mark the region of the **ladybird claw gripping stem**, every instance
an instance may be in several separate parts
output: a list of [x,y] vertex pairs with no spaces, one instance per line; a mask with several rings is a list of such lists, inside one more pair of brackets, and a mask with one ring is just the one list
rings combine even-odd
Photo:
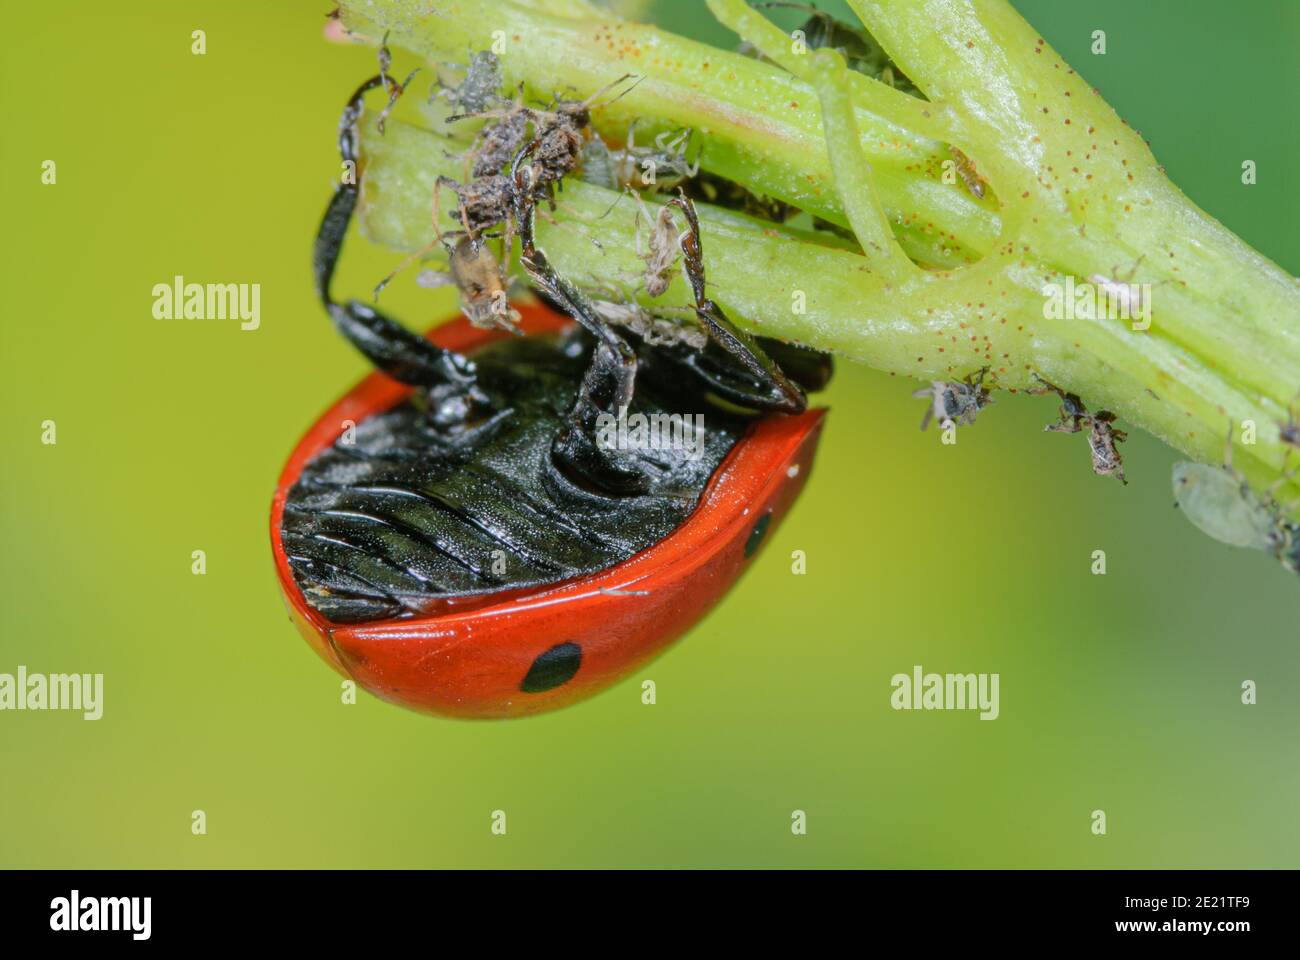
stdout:
[[[455,386],[469,389],[474,383],[474,364],[456,353],[442,349],[411,333],[398,323],[372,307],[354,299],[339,304],[332,298],[331,284],[347,229],[357,205],[359,189],[356,177],[349,177],[337,185],[317,233],[313,255],[313,265],[318,295],[339,332],[378,368],[400,382],[420,387]],[[366,92],[381,87],[388,88],[386,79],[382,73],[362,83],[345,105],[339,126],[339,146],[342,159],[349,169],[356,170],[358,134],[357,125]]]

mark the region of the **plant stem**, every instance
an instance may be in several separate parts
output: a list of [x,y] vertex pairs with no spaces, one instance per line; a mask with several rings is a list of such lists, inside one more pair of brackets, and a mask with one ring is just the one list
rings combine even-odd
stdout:
[[[372,38],[391,30],[393,40],[428,58],[463,60],[467,50],[488,48],[494,30],[504,29],[506,76],[537,90],[575,88],[583,97],[630,69],[646,76],[629,94],[595,112],[601,131],[618,131],[631,120],[668,130],[690,125],[703,137],[703,168],[857,230],[863,253],[833,249],[806,236],[714,211],[706,214],[705,248],[712,294],[736,322],[755,331],[846,354],[893,373],[925,379],[953,379],[987,364],[1005,389],[1024,389],[1036,372],[1204,462],[1220,462],[1228,422],[1255,421],[1259,442],[1237,450],[1236,464],[1260,486],[1278,476],[1287,455],[1275,428],[1300,382],[1300,284],[1197,208],[1166,179],[1147,147],[1003,0],[853,0],[854,9],[929,101],[908,97],[860,74],[847,75],[828,58],[797,57],[785,45],[785,36],[738,0],[710,0],[709,7],[777,63],[747,59],[641,25],[557,16],[542,3],[438,1],[436,17],[415,18],[412,5],[397,0],[344,3],[345,23]],[[374,239],[407,251],[427,243],[429,202],[436,173],[459,177],[460,164],[443,156],[462,147],[413,128],[391,125],[386,139],[367,131],[363,216]],[[539,238],[560,270],[593,290],[634,283],[639,271],[631,206],[600,219],[615,199],[607,190],[567,181],[556,220]],[[1044,285],[1069,279],[1150,284],[1151,326],[1143,331],[1117,319],[1053,319],[1045,309]],[[982,202],[940,178],[946,138],[972,158],[992,188]],[[923,265],[949,269],[918,270],[902,262],[900,252]],[[664,302],[685,303],[679,281]]]
[[[467,50],[497,47],[508,86],[523,82],[533,95],[547,101],[557,91],[583,99],[628,72],[643,78],[624,95],[595,113],[594,127],[616,140],[634,119],[644,133],[692,128],[701,147],[701,168],[845,227],[849,224],[838,199],[824,146],[818,98],[812,88],[774,65],[702,44],[650,26],[606,19],[571,20],[504,0],[437,0],[438,16],[418,14],[429,7],[393,0],[372,0],[342,3],[343,22],[359,37],[376,43],[387,32],[391,41],[431,61],[464,62]],[[948,155],[943,143],[859,106],[856,113],[866,152],[878,173],[882,201],[908,255],[929,266],[955,266],[976,260],[990,248],[998,229],[994,202],[976,200],[958,186],[941,182],[942,166]],[[924,103],[890,89],[887,101],[914,101],[925,112]]]

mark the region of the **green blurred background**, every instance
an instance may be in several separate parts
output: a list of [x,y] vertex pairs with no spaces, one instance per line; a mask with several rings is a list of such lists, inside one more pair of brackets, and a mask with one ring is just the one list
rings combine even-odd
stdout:
[[[367,697],[343,706],[337,676],[315,657],[287,621],[273,571],[265,520],[277,471],[307,424],[364,372],[363,361],[333,334],[311,294],[310,239],[338,171],[334,129],[343,96],[374,67],[373,52],[323,43],[321,3],[16,4],[8,9],[3,65],[4,357],[0,671],[104,672],[105,715],[96,723],[71,713],[0,713],[0,864],[7,866],[940,866],[1296,866],[1300,861],[1300,584],[1267,557],[1216,546],[1171,508],[1169,449],[1138,435],[1125,448],[1131,486],[1092,476],[1082,442],[1040,431],[1056,410],[1052,400],[1003,399],[951,448],[916,429],[923,409],[906,383],[845,362],[825,400],[834,409],[815,472],[801,502],[726,603],[648,670],[584,705],[526,721],[471,723],[425,718]],[[1290,1],[1019,2],[1016,6],[1150,141],[1171,176],[1195,201],[1289,271],[1299,271],[1296,116],[1300,5]],[[920,663],[928,670],[1001,674],[1001,716],[891,711],[889,677]],[[234,321],[154,321],[150,288],[181,273],[189,280],[261,283],[262,328],[242,333]],[[660,3],[661,25],[730,46],[699,2]],[[352,244],[342,287],[365,292],[398,258]],[[447,313],[407,281],[389,304],[420,328]],[[1110,53],[1089,55],[1089,34],[1106,29]],[[1240,185],[1244,158],[1258,161],[1259,185]],[[1092,550],[1107,551],[1109,574],[1089,575]],[[808,812],[808,836],[791,835],[791,810]],[[657,681],[658,704],[640,704],[641,679]],[[42,420],[57,420],[58,445],[40,444]],[[509,834],[490,834],[492,810],[508,812]],[[1091,835],[1089,813],[1107,812],[1108,836]],[[807,551],[808,575],[790,574],[793,549]],[[190,574],[193,549],[207,551],[207,576]],[[1245,679],[1259,683],[1258,705],[1239,703]],[[191,835],[193,809],[207,812],[208,835]],[[57,161],[57,186],[39,183],[45,159]],[[207,31],[207,55],[190,54],[194,29]]]

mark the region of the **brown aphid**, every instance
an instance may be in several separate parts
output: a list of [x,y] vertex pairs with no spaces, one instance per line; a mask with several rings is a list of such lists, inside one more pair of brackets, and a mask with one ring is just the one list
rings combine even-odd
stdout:
[[469,154],[469,174],[478,177],[499,174],[530,138],[530,130],[536,127],[539,113],[523,104],[523,88],[521,84],[513,102],[501,108],[459,114],[448,117],[445,122],[452,123],[464,119],[486,119],[490,121],[479,130]]
[[1033,396],[1043,395],[1050,392],[1056,394],[1061,400],[1058,423],[1046,425],[1043,431],[1070,433],[1078,433],[1091,418],[1085,405],[1077,394],[1067,392],[1036,374],[1032,374],[1043,386],[1039,388],[1030,388],[1027,392]]
[[959,381],[933,381],[930,386],[917,390],[911,395],[915,398],[929,398],[930,402],[923,417],[920,429],[924,432],[932,418],[942,426],[946,423],[970,425],[974,423],[979,411],[994,402],[990,396],[990,390],[983,386],[983,380],[990,368],[986,366]]
[[1032,395],[1043,395],[1050,392],[1056,394],[1061,400],[1058,423],[1045,425],[1044,430],[1050,432],[1077,433],[1086,428],[1094,473],[1100,476],[1114,476],[1126,485],[1122,459],[1116,445],[1126,439],[1126,433],[1113,427],[1116,418],[1115,414],[1105,410],[1090,414],[1080,397],[1076,394],[1067,392],[1034,373],[1033,377],[1042,384],[1042,388],[1031,388],[1028,392]]
[[[537,195],[550,194],[553,185],[579,166],[587,139],[593,105],[598,98],[613,87],[633,76],[625,74],[595,92],[584,101],[557,100],[550,111],[533,111],[534,141],[530,152],[533,169],[533,188]],[[617,96],[615,101],[633,88],[629,87]]]
[[612,87],[629,78],[628,74],[603,87],[584,101],[556,100],[549,109],[537,109],[524,106],[521,89],[513,104],[502,109],[457,115],[448,118],[448,122],[472,118],[488,118],[496,121],[480,131],[472,153],[471,175],[477,178],[496,175],[523,150],[527,149],[532,170],[530,189],[534,195],[550,197],[555,184],[579,166],[589,133],[591,110],[596,99]]
[[497,122],[483,128],[477,138],[472,153],[471,176],[478,177],[500,174],[527,141],[532,111],[522,107],[501,117]]
[[986,182],[979,174],[974,163],[965,153],[953,146],[949,146],[949,151],[953,159],[957,172],[970,193],[978,199],[983,199],[985,195]]
[[503,174],[494,174],[477,178],[463,185],[446,177],[439,176],[435,190],[434,220],[437,224],[438,191],[446,185],[456,194],[458,204],[452,215],[461,220],[466,232],[475,239],[483,232],[504,223],[510,214],[513,195],[513,187],[510,178]]
[[1127,485],[1123,470],[1123,462],[1116,445],[1126,439],[1126,433],[1113,427],[1116,417],[1113,413],[1103,410],[1088,418],[1090,427],[1088,441],[1091,453],[1094,473],[1099,476],[1115,476],[1122,484]]
[[521,314],[510,305],[506,276],[501,264],[485,242],[472,240],[469,236],[462,236],[455,244],[447,244],[449,256],[449,272],[422,271],[417,280],[420,286],[432,289],[453,282],[459,291],[461,309],[467,319],[475,326],[486,329],[498,328],[516,333]]
[[[416,279],[422,286],[435,287],[451,282],[457,286],[465,316],[478,326],[502,328],[513,331],[520,315],[508,305],[504,268],[484,242],[482,233],[502,223],[506,224],[504,248],[508,254],[513,239],[509,218],[512,199],[512,182],[504,174],[478,178],[464,185],[441,175],[436,182],[432,207],[432,219],[435,237],[429,244],[409,256],[375,287],[375,299],[396,275],[440,245],[449,253],[449,273],[424,272]],[[443,187],[449,187],[457,196],[458,206],[454,213],[465,229],[444,234],[440,225],[440,195]],[[460,237],[455,243],[449,240],[453,236]]]

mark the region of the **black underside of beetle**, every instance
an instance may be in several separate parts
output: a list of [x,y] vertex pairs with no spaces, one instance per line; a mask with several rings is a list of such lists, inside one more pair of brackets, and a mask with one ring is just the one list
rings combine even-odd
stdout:
[[[515,155],[508,184],[522,267],[540,297],[577,322],[569,335],[522,337],[492,343],[469,357],[435,346],[366,302],[334,299],[330,284],[360,192],[354,179],[338,184],[317,232],[313,259],[318,295],[336,329],[384,374],[413,388],[406,401],[362,421],[308,463],[286,498],[280,540],[307,603],[332,622],[350,623],[433,614],[462,598],[550,584],[610,568],[663,539],[688,518],[714,472],[755,417],[804,410],[806,389],[821,389],[832,372],[828,357],[790,345],[761,342],[738,329],[707,295],[700,227],[693,203],[684,194],[670,201],[689,227],[679,239],[684,270],[694,296],[696,320],[708,335],[705,348],[647,344],[602,322],[587,295],[557,272],[532,237],[536,203],[546,197],[527,158],[540,142],[537,138]],[[382,73],[362,83],[345,104],[339,127],[340,159],[356,170],[359,118],[366,92],[383,88],[392,102],[404,89]]]
[[653,477],[650,489],[642,495],[613,497],[586,489],[555,467],[551,448],[591,357],[587,338],[549,336],[510,338],[474,353],[479,387],[502,402],[480,422],[449,430],[436,424],[427,411],[427,394],[415,390],[408,401],[357,424],[354,438],[344,437],[310,461],[286,499],[282,540],[296,578],[309,603],[331,622],[355,622],[420,615],[441,599],[556,582],[608,568],[663,539],[687,518],[715,469],[742,434],[751,417],[723,409],[701,389],[683,394],[683,372],[668,352],[641,347],[637,390],[626,421],[635,427],[636,415],[701,413],[705,426],[694,452],[664,431],[656,448],[627,450]]

